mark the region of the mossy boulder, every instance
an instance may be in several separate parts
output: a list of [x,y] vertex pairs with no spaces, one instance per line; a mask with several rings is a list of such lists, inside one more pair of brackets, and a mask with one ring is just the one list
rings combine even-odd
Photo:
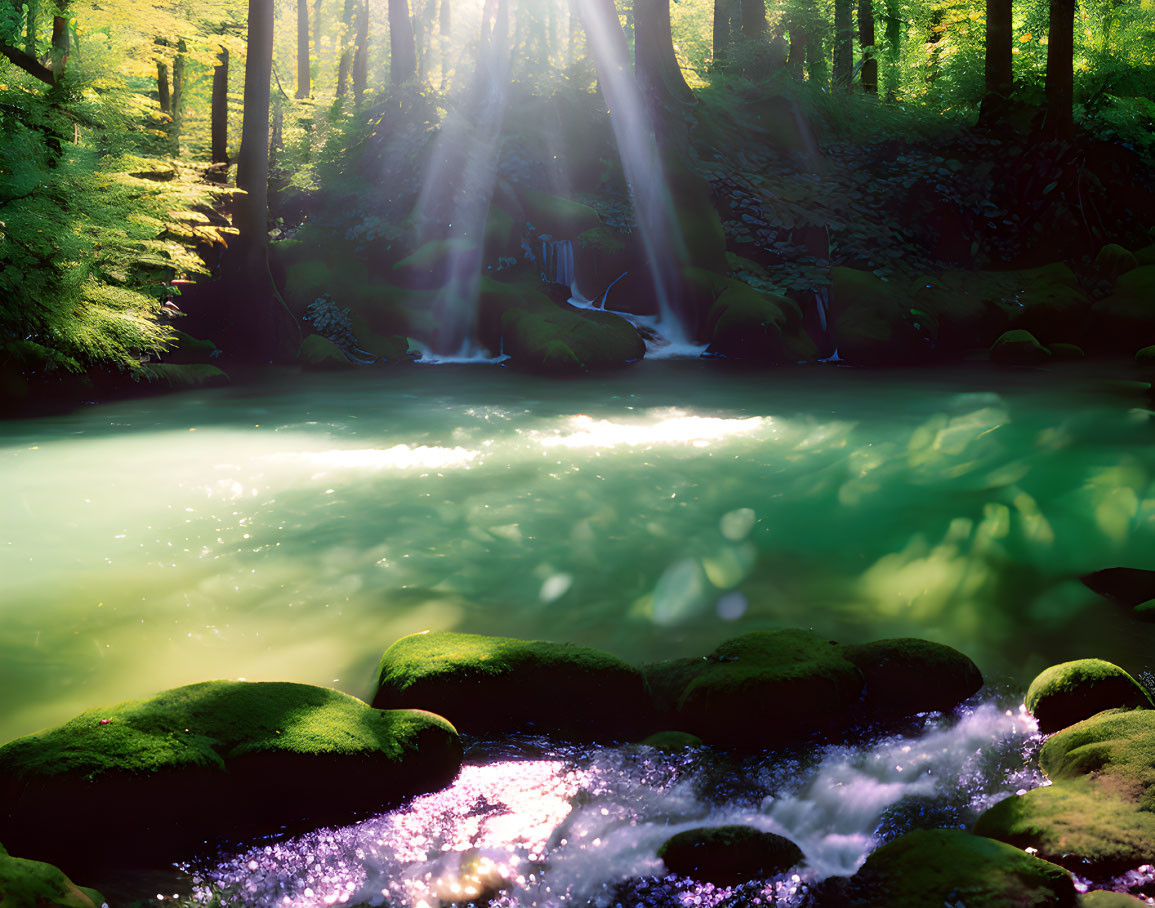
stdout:
[[1054,263],[1037,268],[1005,273],[987,272],[988,292],[1004,315],[1009,328],[1025,330],[1048,341],[1060,337],[1075,337],[1082,333],[1091,312],[1090,303],[1080,289],[1077,277],[1066,263]]
[[138,371],[139,378],[151,383],[166,387],[172,390],[188,390],[221,387],[230,384],[230,379],[227,373],[215,366],[207,364],[188,364],[157,363],[142,365]]
[[926,317],[911,309],[907,304],[908,295],[905,287],[886,282],[871,272],[841,267],[832,270],[829,322],[832,336],[840,357],[850,362],[868,365],[882,365],[913,362],[923,359],[929,354],[934,332]]
[[569,374],[628,364],[640,360],[645,355],[645,343],[631,324],[623,318],[610,312],[583,310],[553,306],[549,309],[509,309],[503,315],[501,321],[503,350],[510,358],[510,364],[530,371],[559,374]]
[[355,365],[336,343],[328,338],[318,334],[311,334],[304,338],[298,352],[298,359],[303,369],[314,371],[333,371],[353,368]]
[[487,216],[484,231],[484,250],[487,261],[500,256],[515,254],[519,251],[520,235],[515,229],[515,221],[512,215],[496,204],[491,204]]
[[905,715],[934,710],[950,710],[978,691],[983,682],[981,672],[970,658],[949,646],[915,638],[897,638],[841,647],[839,655],[859,668],[865,680],[865,695],[867,708],[872,715]]
[[362,261],[346,251],[320,258],[305,259],[289,266],[286,270],[284,297],[292,312],[299,317],[305,314],[306,307],[319,297],[326,295],[332,298],[339,308],[353,307],[362,296],[364,287],[370,283],[370,277],[367,267]]
[[1101,877],[1155,861],[1155,710],[1108,710],[1067,728],[1047,739],[1040,752],[1040,765],[1053,784],[999,802],[979,817],[974,831],[1022,848],[1035,847],[1040,855],[1077,871]]
[[379,711],[348,695],[333,690],[295,683],[211,681],[173,689],[149,698],[91,709],[61,726],[12,741],[0,749],[0,837],[14,852],[35,855],[69,868],[100,867],[127,861],[172,860],[223,841],[308,824],[340,823],[450,782],[460,766],[461,750],[455,729],[441,717],[415,710]]
[[1079,908],[1139,908],[1150,905],[1147,900],[1123,893],[1106,890],[1097,890],[1080,895],[1078,903]]
[[374,706],[382,708],[410,707],[431,710],[450,719],[461,731],[472,734],[498,734],[522,731],[557,734],[577,739],[597,740],[627,737],[653,727],[652,709],[643,674],[612,655],[590,647],[462,633],[438,632],[406,636],[389,647],[380,659]]
[[1144,689],[1122,668],[1100,659],[1082,659],[1052,666],[1041,673],[1032,681],[1026,696],[1026,707],[1036,719],[1042,733],[1052,733],[1108,709],[1119,708],[1151,708],[1155,706]]
[[220,351],[211,340],[198,339],[187,333],[179,330],[174,330],[174,341],[171,347],[164,353],[164,361],[168,363],[183,364],[209,363],[212,359],[219,355]]
[[713,744],[743,747],[774,746],[847,724],[849,712],[864,688],[861,670],[842,656],[839,646],[808,630],[753,631],[729,640],[717,647],[702,663],[679,697],[677,725]]
[[352,313],[350,317],[351,326],[356,340],[356,346],[376,357],[378,362],[384,364],[406,363],[410,361],[408,354],[409,348],[408,338],[401,334],[383,335],[373,330],[364,316],[359,313]]
[[820,905],[854,906],[858,908],[923,908],[964,905],[973,908],[1076,908],[1077,894],[1071,876],[1060,867],[993,839],[953,829],[914,830],[875,850],[834,900],[819,900]]
[[1049,349],[1051,353],[1052,362],[1069,361],[1077,361],[1085,359],[1086,355],[1084,349],[1080,346],[1072,343],[1056,342],[1049,345]]
[[1112,294],[1093,305],[1092,336],[1105,350],[1131,355],[1138,349],[1155,343],[1155,264],[1139,266],[1119,276]]
[[0,904],[7,908],[99,908],[104,902],[103,896],[95,890],[75,885],[58,867],[43,862],[11,857],[0,847]]
[[720,886],[731,886],[754,880],[762,880],[784,872],[804,861],[804,855],[795,843],[783,836],[740,825],[728,825],[719,827],[697,828],[682,832],[668,839],[658,850],[658,855],[671,873]]
[[640,746],[652,747],[658,750],[668,752],[675,752],[691,748],[700,747],[705,744],[698,736],[684,732],[671,730],[658,732],[650,735],[638,742]]
[[1138,263],[1134,254],[1121,245],[1115,244],[1106,244],[1096,256],[1095,263],[1101,277],[1108,280],[1113,280],[1136,267]]
[[391,282],[408,287],[427,289],[444,286],[451,275],[477,274],[480,270],[482,250],[476,241],[466,238],[449,238],[430,241],[393,265]]
[[601,221],[596,211],[587,205],[532,189],[524,189],[520,192],[526,215],[537,234],[549,234],[555,239],[575,239],[585,232],[601,225]]
[[1045,364],[1051,360],[1051,352],[1037,340],[1035,336],[1028,331],[1020,329],[1015,329],[1004,332],[991,345],[989,353],[991,361],[1002,365],[1033,366]]
[[817,356],[817,349],[804,330],[801,310],[794,301],[785,297],[760,292],[738,280],[731,280],[718,296],[709,312],[708,322],[712,327],[708,353],[766,364],[792,363]]
[[1081,582],[1093,591],[1104,597],[1121,604],[1133,607],[1155,598],[1155,571],[1144,569],[1121,567],[1114,567],[1100,570],[1080,577]]

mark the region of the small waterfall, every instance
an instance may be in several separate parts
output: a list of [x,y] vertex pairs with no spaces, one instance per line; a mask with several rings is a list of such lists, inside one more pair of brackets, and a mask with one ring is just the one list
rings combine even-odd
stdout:
[[541,279],[548,283],[557,283],[572,289],[574,285],[574,253],[572,241],[568,240],[554,240],[545,234],[541,239]]

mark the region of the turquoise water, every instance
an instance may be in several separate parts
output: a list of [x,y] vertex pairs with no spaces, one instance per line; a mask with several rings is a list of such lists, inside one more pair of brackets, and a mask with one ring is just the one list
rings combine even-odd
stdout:
[[207,678],[285,679],[328,684],[367,698],[376,659],[396,637],[430,627],[591,643],[638,661],[705,652],[727,636],[755,629],[805,625],[844,642],[913,634],[952,644],[971,655],[988,674],[1024,688],[1035,672],[1053,661],[1098,654],[1139,673],[1148,668],[1155,630],[1081,587],[1079,573],[1113,565],[1155,568],[1155,432],[1145,394],[1092,369],[1034,372],[871,372],[825,367],[750,373],[697,362],[644,362],[627,371],[575,381],[554,381],[483,366],[419,367],[326,376],[269,373],[256,385],[91,406],[71,414],[0,423],[0,741],[61,721],[85,708]]

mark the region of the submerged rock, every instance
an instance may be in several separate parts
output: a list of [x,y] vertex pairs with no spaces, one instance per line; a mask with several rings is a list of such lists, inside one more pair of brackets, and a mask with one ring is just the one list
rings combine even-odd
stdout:
[[0,904],[7,908],[99,908],[104,902],[103,896],[96,890],[76,885],[59,869],[51,864],[9,856],[0,846]]
[[422,711],[377,711],[347,694],[302,684],[211,681],[173,689],[149,698],[92,709],[61,726],[12,741],[0,749],[0,837],[10,848],[74,868],[100,866],[128,861],[171,860],[228,839],[275,831],[304,822],[314,825],[345,822],[416,793],[433,790],[451,781],[460,766],[461,750],[455,729],[442,718]]
[[816,902],[819,906],[855,906],[859,908],[922,908],[963,905],[967,908],[1032,908],[1045,906],[1076,908],[1077,896],[1072,878],[1062,868],[993,839],[953,829],[913,831],[875,850],[852,878],[835,886],[819,887]]
[[1051,358],[1051,351],[1044,346],[1028,331],[1021,329],[1015,329],[1002,333],[991,346],[989,353],[991,361],[1004,365],[1039,365],[1047,363]]
[[765,879],[788,870],[805,860],[803,854],[795,843],[782,836],[738,824],[718,827],[691,829],[678,834],[667,840],[657,851],[670,872],[720,886],[730,886],[753,880]]
[[873,715],[908,715],[921,712],[953,709],[981,688],[983,679],[980,671],[971,659],[951,647],[916,638],[894,638],[865,644],[842,646],[841,656],[856,665],[864,675],[867,710]]
[[1123,669],[1109,662],[1097,659],[1082,659],[1053,666],[1040,673],[1031,683],[1026,696],[1026,707],[1038,721],[1040,730],[1047,735],[1108,709],[1117,708],[1155,708],[1147,692]]
[[1110,710],[1066,728],[1047,740],[1040,751],[1040,765],[1053,784],[999,802],[978,818],[974,831],[1022,848],[1033,847],[1043,857],[1087,875],[1106,876],[1155,861],[1155,710]]
[[380,661],[374,706],[382,708],[412,707],[431,710],[450,719],[463,733],[482,734],[534,731],[588,740],[608,740],[648,730],[654,719],[643,674],[611,654],[584,646],[451,632],[433,632],[403,637],[386,650]]
[[318,334],[311,334],[302,341],[298,353],[298,359],[303,369],[315,371],[325,371],[349,369],[354,368],[355,364],[348,358],[338,345],[328,338]]

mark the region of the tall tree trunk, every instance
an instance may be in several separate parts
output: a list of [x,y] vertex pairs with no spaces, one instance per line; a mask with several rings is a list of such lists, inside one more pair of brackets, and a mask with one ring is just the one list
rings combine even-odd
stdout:
[[26,6],[26,20],[24,44],[25,53],[29,56],[35,58],[37,54],[38,28],[39,22],[39,0],[25,0]]
[[809,79],[816,84],[824,86],[828,80],[828,74],[827,63],[821,33],[817,28],[810,28],[806,52],[806,66]]
[[833,57],[833,86],[846,89],[850,84],[853,65],[853,34],[851,0],[834,0],[835,31]]
[[860,73],[861,84],[865,92],[872,94],[878,94],[878,64],[875,54],[875,23],[872,0],[859,0],[858,15],[859,44],[863,55],[863,61]]
[[167,63],[158,61],[157,66],[157,75],[158,97],[160,110],[164,113],[171,114],[172,108],[171,101],[169,77],[169,69]]
[[179,153],[179,144],[183,120],[185,101],[187,42],[181,38],[178,42],[177,53],[173,60],[172,79],[172,92],[171,103],[172,131],[171,135],[175,153]]
[[748,39],[761,39],[765,32],[766,16],[765,0],[741,0],[741,28],[743,36]]
[[714,67],[720,69],[725,68],[731,43],[730,24],[732,14],[731,7],[733,0],[714,0],[712,46]]
[[353,54],[351,38],[353,28],[354,0],[345,0],[342,20],[340,40],[340,53],[336,91],[336,98],[342,98],[346,96]]
[[930,48],[928,64],[927,82],[932,83],[939,78],[941,67],[941,32],[943,16],[943,10],[940,6],[933,9],[931,13],[928,38],[927,42]]
[[887,66],[886,70],[887,100],[893,100],[896,95],[900,79],[902,23],[898,0],[885,0],[886,5],[885,32]]
[[227,147],[229,51],[223,45],[218,51],[218,60],[213,72],[211,107],[211,159],[213,164],[227,168],[229,161]]
[[635,74],[643,95],[649,106],[656,132],[663,133],[659,126],[666,120],[665,113],[673,108],[693,101],[693,94],[683,76],[673,47],[670,17],[669,0],[634,0],[635,28]]
[[987,125],[994,123],[1001,119],[1013,89],[1012,48],[1012,0],[986,0],[985,94],[980,109],[980,121]]
[[354,98],[356,104],[360,104],[367,85],[368,62],[369,20],[369,9],[368,0],[361,0],[357,15],[357,25],[352,75]]
[[1046,105],[1046,130],[1059,137],[1069,135],[1073,129],[1073,36],[1074,0],[1051,0],[1045,87]]
[[297,79],[296,98],[301,99],[308,98],[311,94],[311,77],[309,57],[309,21],[308,0],[298,0],[297,42]]
[[447,74],[449,70],[449,55],[451,46],[452,14],[451,0],[440,0],[439,15],[439,26],[440,74],[440,88],[444,89],[447,82]]
[[390,32],[390,81],[396,85],[407,81],[413,77],[416,71],[416,61],[415,38],[409,14],[408,0],[388,0],[388,12]]
[[803,75],[803,67],[808,39],[806,29],[796,21],[790,25],[789,32],[790,36],[787,67],[791,75],[797,80],[801,80]]

